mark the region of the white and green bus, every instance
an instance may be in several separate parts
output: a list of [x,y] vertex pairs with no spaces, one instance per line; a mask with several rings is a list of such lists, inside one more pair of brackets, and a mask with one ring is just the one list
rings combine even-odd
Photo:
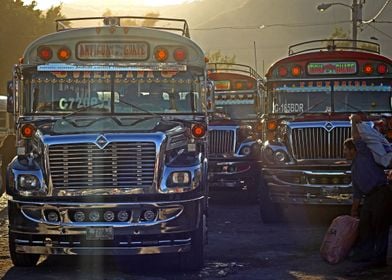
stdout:
[[[41,255],[114,255],[167,254],[178,259],[181,269],[199,269],[203,264],[203,249],[206,238],[207,186],[207,116],[211,90],[207,80],[205,57],[200,47],[189,38],[187,21],[176,19],[132,17],[125,16],[108,18],[98,17],[57,20],[57,32],[37,39],[26,48],[23,57],[14,69],[13,94],[17,142],[17,158],[10,164],[6,189],[9,196],[9,244],[12,261],[17,266],[34,266]],[[151,26],[134,25],[135,21],[141,21]]]

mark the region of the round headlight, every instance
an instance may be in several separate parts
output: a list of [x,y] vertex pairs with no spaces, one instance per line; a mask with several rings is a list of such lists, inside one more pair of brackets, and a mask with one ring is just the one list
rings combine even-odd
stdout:
[[77,211],[75,212],[73,217],[76,222],[83,222],[85,220],[85,216],[84,212],[80,211]]
[[144,220],[150,222],[154,220],[155,218],[155,212],[151,210],[146,210],[145,212],[144,210],[143,216]]
[[117,219],[121,222],[124,222],[128,220],[129,219],[129,215],[127,211],[123,210],[122,210],[120,211],[119,211],[117,215]]
[[241,149],[241,154],[246,156],[250,154],[251,152],[251,148],[250,146],[246,146]]
[[286,159],[286,153],[282,151],[277,151],[273,154],[275,155],[275,160],[278,162],[284,162]]
[[109,210],[110,211],[105,211],[104,214],[104,219],[106,222],[110,222],[114,220],[115,216],[114,212]]
[[47,220],[50,222],[54,223],[59,221],[59,214],[55,211],[49,211],[47,214]]
[[89,213],[88,217],[89,215],[89,220],[93,222],[95,222],[99,220],[100,218],[100,214],[97,210],[93,210]]

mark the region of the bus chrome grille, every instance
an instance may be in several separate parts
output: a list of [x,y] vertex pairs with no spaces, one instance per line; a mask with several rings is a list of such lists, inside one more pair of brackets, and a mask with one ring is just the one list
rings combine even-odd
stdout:
[[211,155],[226,154],[233,154],[235,150],[235,131],[233,130],[217,130],[211,129],[213,130],[209,130],[209,152]]
[[101,187],[124,188],[136,188],[151,187],[153,182],[156,158],[155,144],[147,142],[113,142],[108,144],[105,148],[101,149],[92,143],[83,143],[60,145],[51,145],[49,149],[49,161],[52,180],[54,188],[92,188]]
[[344,158],[343,153],[343,141],[351,136],[351,127],[336,127],[329,131],[322,127],[306,127],[304,128],[295,128],[291,130],[291,146],[294,158],[298,160],[325,159],[340,159]]

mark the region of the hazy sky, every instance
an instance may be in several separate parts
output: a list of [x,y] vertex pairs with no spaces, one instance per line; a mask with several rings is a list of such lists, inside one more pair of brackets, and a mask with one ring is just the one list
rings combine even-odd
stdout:
[[[155,7],[168,5],[172,5],[181,4],[187,2],[191,2],[195,0],[92,0],[36,0],[38,9],[44,10],[49,8],[54,5],[56,6],[62,3],[67,4],[74,4],[90,6],[102,6],[107,5],[115,8],[116,4],[131,4],[137,6],[146,6]],[[28,4],[32,2],[32,0],[24,0],[25,3]]]

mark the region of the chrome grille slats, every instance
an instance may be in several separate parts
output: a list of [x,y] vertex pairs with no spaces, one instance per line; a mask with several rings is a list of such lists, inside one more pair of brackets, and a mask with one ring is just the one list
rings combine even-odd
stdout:
[[114,188],[151,187],[154,179],[154,174],[156,158],[155,144],[152,142],[111,142],[105,148],[101,149],[93,143],[61,144],[49,145],[49,161],[52,180],[54,188],[93,188],[97,187]]
[[329,130],[325,128],[324,124],[319,126],[317,125],[312,126],[308,125],[301,126],[296,124],[290,131],[291,134],[289,138],[291,142],[290,145],[294,158],[299,160],[330,159],[343,159],[343,141],[351,136],[351,127],[342,125],[336,126]]
[[212,128],[209,132],[209,151],[210,155],[229,154],[234,154],[235,150],[235,146],[236,130],[234,129],[216,129]]

